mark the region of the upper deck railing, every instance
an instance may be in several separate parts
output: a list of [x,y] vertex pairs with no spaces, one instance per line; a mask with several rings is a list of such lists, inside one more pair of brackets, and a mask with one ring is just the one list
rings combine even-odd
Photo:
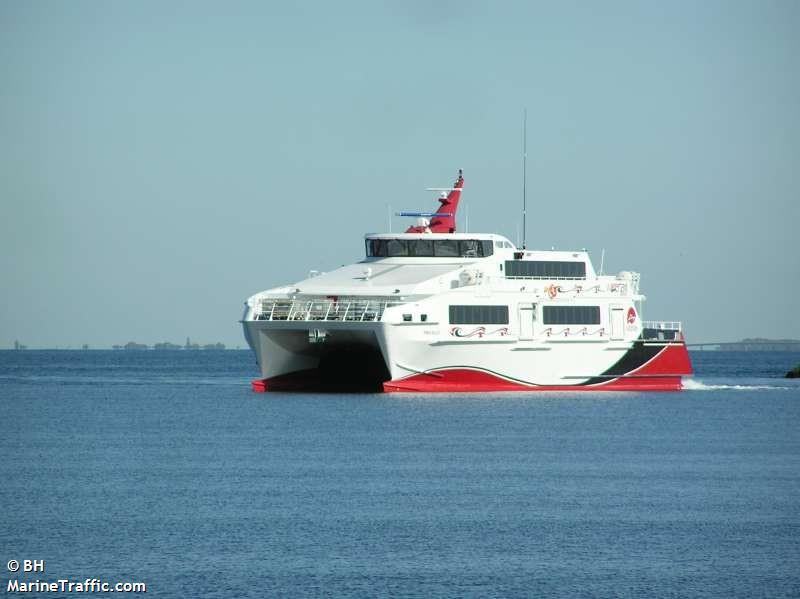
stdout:
[[271,321],[316,321],[369,322],[380,321],[385,310],[389,307],[406,303],[395,299],[381,298],[347,299],[292,299],[264,298],[256,308],[254,320]]
[[678,321],[643,321],[642,326],[646,329],[663,330],[682,331],[682,323]]
[[643,321],[642,339],[650,341],[679,341],[683,340],[682,323],[677,321]]

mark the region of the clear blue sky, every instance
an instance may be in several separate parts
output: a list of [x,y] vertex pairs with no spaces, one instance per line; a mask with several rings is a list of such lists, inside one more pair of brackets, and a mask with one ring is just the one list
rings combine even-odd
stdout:
[[428,210],[433,200],[423,187],[450,184],[458,167],[464,168],[471,229],[503,233],[515,241],[521,192],[521,113],[528,106],[529,247],[588,248],[597,262],[605,247],[607,271],[640,270],[648,318],[683,320],[691,341],[732,340],[755,335],[800,338],[800,253],[797,240],[800,206],[800,8],[799,2],[396,2],[276,3],[254,2],[29,2],[4,0],[0,12],[0,348],[18,339],[32,347],[109,346],[114,343],[198,340],[244,346],[238,321],[244,299],[256,291],[304,278],[310,269],[328,270],[363,256],[363,233],[386,229],[387,207]]

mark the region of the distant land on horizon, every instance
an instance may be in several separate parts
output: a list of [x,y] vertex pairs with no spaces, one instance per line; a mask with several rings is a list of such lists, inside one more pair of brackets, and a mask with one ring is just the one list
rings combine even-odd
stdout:
[[123,345],[113,345],[110,349],[117,350],[147,350],[152,349],[157,351],[174,350],[223,350],[227,347],[221,342],[205,344],[201,345],[197,343],[191,342],[188,337],[184,345],[175,344],[170,342],[162,342],[156,343],[152,346],[131,341]]
[[779,351],[796,352],[800,351],[800,340],[790,339],[746,338],[741,341],[706,345],[717,345],[719,351]]
[[[49,347],[31,348],[15,339],[12,348],[18,351],[33,349],[50,350],[91,350],[95,349],[104,350],[115,350],[138,351],[152,350],[156,351],[199,350],[227,350],[226,345],[220,342],[203,344],[194,343],[188,337],[184,345],[167,342],[159,342],[151,345],[130,341],[125,344],[115,344],[109,347],[92,347],[87,344],[73,347],[69,346],[63,347]],[[242,349],[238,345],[237,347],[229,349]]]

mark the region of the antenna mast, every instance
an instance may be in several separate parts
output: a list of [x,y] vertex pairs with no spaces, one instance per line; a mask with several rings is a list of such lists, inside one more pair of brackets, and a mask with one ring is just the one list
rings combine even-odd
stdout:
[[527,152],[527,108],[524,108],[523,125],[523,237],[522,250],[526,249],[526,176],[527,168],[526,170]]

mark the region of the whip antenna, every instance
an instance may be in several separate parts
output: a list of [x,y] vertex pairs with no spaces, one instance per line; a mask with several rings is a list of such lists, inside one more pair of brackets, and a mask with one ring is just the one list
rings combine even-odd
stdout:
[[527,233],[526,224],[526,176],[527,168],[526,170],[527,152],[527,109],[525,107],[523,117],[523,236],[522,249],[526,250],[526,231]]

